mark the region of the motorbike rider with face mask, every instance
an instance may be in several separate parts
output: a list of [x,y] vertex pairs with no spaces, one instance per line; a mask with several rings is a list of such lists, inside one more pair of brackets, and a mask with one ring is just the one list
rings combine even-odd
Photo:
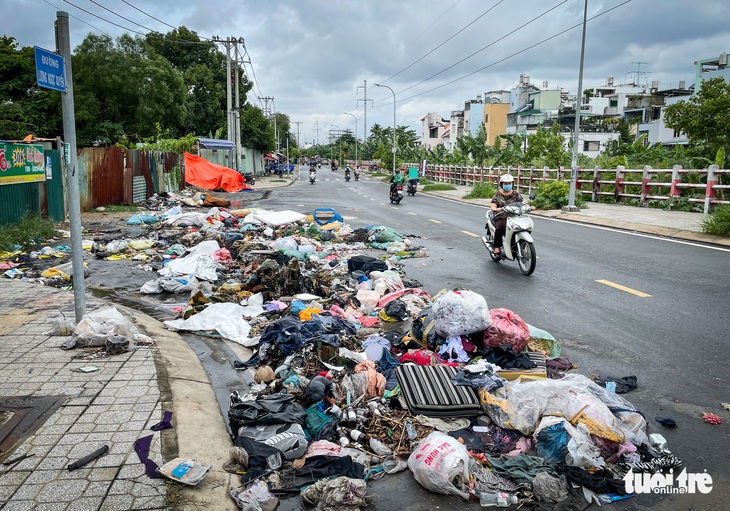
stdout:
[[506,230],[507,220],[507,213],[502,209],[509,204],[517,202],[524,202],[523,196],[513,189],[514,177],[509,174],[503,174],[499,180],[499,187],[492,200],[490,206],[494,216],[493,222],[495,227],[494,240],[494,254],[501,254],[502,242]]

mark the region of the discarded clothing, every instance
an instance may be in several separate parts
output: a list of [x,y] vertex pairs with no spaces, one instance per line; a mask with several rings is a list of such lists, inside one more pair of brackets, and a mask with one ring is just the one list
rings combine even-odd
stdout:
[[162,477],[156,472],[159,466],[150,459],[149,455],[151,444],[153,438],[152,434],[138,439],[134,442],[134,448],[140,460],[145,466],[145,471],[148,477],[155,479]]
[[304,424],[306,414],[301,405],[295,401],[295,397],[290,394],[277,393],[252,401],[246,401],[232,404],[228,412],[230,429],[234,436],[241,426],[251,425],[282,424],[295,423]]
[[173,428],[173,426],[170,421],[171,421],[173,415],[173,411],[165,411],[162,421],[150,427],[151,430],[156,431],[160,431],[165,429],[169,429]]
[[591,379],[602,387],[606,387],[609,382],[615,383],[615,391],[617,394],[621,394],[629,392],[637,388],[637,376],[629,376],[617,378],[611,377],[606,377],[595,375]]
[[456,372],[451,381],[456,385],[462,385],[469,386],[476,389],[483,389],[490,392],[499,388],[503,387],[506,382],[503,378],[495,374],[490,371],[486,371],[478,373],[461,369]]
[[306,458],[304,466],[295,470],[295,476],[292,486],[299,488],[325,478],[344,476],[357,479],[363,479],[365,474],[365,467],[361,464],[356,462],[349,456],[342,456],[338,457],[328,456],[314,456]]
[[546,472],[540,472],[534,477],[532,484],[533,490],[538,500],[543,501],[556,503],[565,500],[568,496],[569,490],[567,482],[562,477],[554,477]]
[[366,395],[369,397],[380,397],[384,395],[386,380],[384,376],[376,371],[375,368],[374,362],[370,360],[366,360],[356,365],[354,369],[355,373],[365,372],[367,374],[368,382]]
[[585,487],[599,494],[610,493],[615,493],[621,495],[626,495],[625,482],[621,479],[615,479],[610,471],[606,469],[600,469],[593,473],[588,472],[582,468],[569,466],[561,466],[560,470],[568,481]]
[[367,486],[365,481],[360,479],[354,479],[342,476],[333,479],[321,480],[308,487],[301,492],[302,500],[311,505],[316,505],[316,511],[346,511],[350,510],[354,511],[369,504],[370,499],[366,497]]
[[441,357],[450,362],[466,363],[471,359],[464,349],[461,337],[457,336],[453,336],[448,338],[446,343],[439,348],[438,353]]
[[525,353],[514,352],[511,345],[501,345],[488,348],[484,357],[487,361],[496,365],[504,369],[531,369],[537,367],[535,363],[530,360],[529,356]]
[[510,459],[496,458],[488,455],[488,459],[493,471],[499,475],[513,480],[519,483],[531,484],[537,474],[541,472],[545,472],[556,478],[558,474],[553,466],[549,465],[545,465],[544,460],[541,458],[521,454]]

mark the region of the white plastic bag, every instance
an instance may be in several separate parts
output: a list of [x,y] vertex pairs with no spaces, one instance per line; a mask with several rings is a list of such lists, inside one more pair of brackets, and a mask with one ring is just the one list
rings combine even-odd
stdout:
[[432,307],[432,314],[435,323],[434,327],[437,333],[445,338],[470,334],[482,331],[489,327],[491,323],[491,318],[486,299],[478,293],[468,290],[448,291],[436,297]]
[[468,501],[469,473],[471,458],[465,446],[452,437],[439,432],[435,431],[418,443],[408,460],[408,467],[413,473],[415,479],[425,488],[436,493],[457,495]]
[[251,327],[243,318],[243,313],[244,307],[234,303],[215,303],[209,305],[206,309],[185,320],[181,319],[164,321],[165,325],[174,329],[181,330],[195,331],[199,330],[204,331],[208,331],[215,330],[223,336],[233,341],[246,346],[252,345],[251,339],[248,338]]
[[76,347],[97,347],[104,346],[108,338],[114,335],[121,336],[128,336],[131,332],[132,326],[131,322],[116,309],[112,307],[98,310],[85,314],[74,330],[72,337],[63,346],[64,349],[72,349]]

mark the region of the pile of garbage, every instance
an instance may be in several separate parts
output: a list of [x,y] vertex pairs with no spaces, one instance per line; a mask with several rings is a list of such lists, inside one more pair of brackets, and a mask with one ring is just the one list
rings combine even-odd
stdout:
[[[504,507],[517,503],[550,510],[557,502],[605,503],[630,497],[623,479],[632,473],[653,473],[681,466],[659,434],[648,435],[645,418],[621,394],[636,388],[636,377],[584,376],[565,372],[575,368],[551,334],[523,321],[517,312],[501,308],[490,309],[484,296],[467,289],[443,290],[432,297],[418,282],[407,277],[400,263],[403,258],[425,257],[415,238],[378,224],[352,228],[336,211],[325,207],[306,215],[293,211],[230,209],[218,204],[205,211],[183,209],[175,198],[156,198],[154,221],[139,219],[146,230],[143,237],[92,243],[91,252],[103,260],[134,259],[155,275],[141,286],[140,293],[155,296],[180,295],[179,303],[162,305],[178,315],[164,323],[170,328],[230,340],[251,349],[250,358],[230,361],[248,383],[231,394],[228,415],[232,447],[226,470],[241,475],[242,486],[230,494],[241,509],[275,509],[276,495],[301,491],[302,500],[321,509],[355,509],[368,504],[367,481],[408,470],[426,490]],[[90,342],[95,329],[75,336],[76,342]]]

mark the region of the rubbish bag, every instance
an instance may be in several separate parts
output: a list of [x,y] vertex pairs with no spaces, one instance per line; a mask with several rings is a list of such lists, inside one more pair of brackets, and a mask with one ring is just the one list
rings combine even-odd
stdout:
[[126,336],[130,334],[132,326],[131,322],[116,309],[112,307],[98,310],[85,314],[82,319],[77,325],[72,336],[62,347],[64,349],[72,349],[76,347],[98,347],[105,346],[106,341],[113,335]]
[[530,330],[526,323],[515,313],[510,310],[502,308],[497,308],[489,311],[491,319],[491,325],[485,330],[484,339],[485,346],[497,346],[507,344],[513,345],[513,350],[517,352],[522,351],[528,343],[530,338]]
[[570,437],[563,422],[543,428],[537,435],[537,454],[544,459],[546,463],[553,464],[557,464],[561,463],[565,460],[565,456],[568,451],[568,444]]
[[478,293],[468,290],[448,291],[437,295],[432,306],[432,312],[435,323],[435,329],[438,334],[446,338],[454,336],[467,335],[485,330],[492,324],[486,299]]
[[241,511],[275,511],[279,503],[279,499],[271,493],[266,482],[259,480],[244,490],[240,489],[230,489],[230,497],[235,501]]
[[403,239],[396,231],[389,227],[385,226],[379,226],[374,228],[372,232],[371,239],[379,243],[398,242],[402,242]]
[[399,321],[405,321],[409,316],[406,308],[406,304],[399,300],[393,300],[386,305],[384,309],[385,313],[389,316]]
[[350,478],[345,476],[342,476],[330,479],[322,479],[307,487],[301,491],[302,500],[311,505],[316,505],[315,511],[342,510],[354,510],[368,506],[372,499],[366,495],[367,488],[367,484],[365,480]]
[[297,423],[291,423],[287,424],[249,425],[240,427],[238,431],[238,436],[251,439],[268,445],[279,450],[287,460],[295,459],[304,455],[308,446],[308,442],[303,429],[301,425]]
[[434,431],[418,443],[408,459],[408,467],[413,473],[414,477],[424,488],[436,493],[457,495],[468,501],[469,497],[468,487],[470,480],[470,470],[471,458],[466,447],[456,439],[440,432]]

